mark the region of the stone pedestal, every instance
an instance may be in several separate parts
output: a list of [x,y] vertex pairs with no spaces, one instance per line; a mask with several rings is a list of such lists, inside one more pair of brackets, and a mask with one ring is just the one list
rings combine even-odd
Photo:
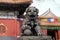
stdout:
[[52,40],[51,37],[52,36],[23,36],[17,39],[18,40]]

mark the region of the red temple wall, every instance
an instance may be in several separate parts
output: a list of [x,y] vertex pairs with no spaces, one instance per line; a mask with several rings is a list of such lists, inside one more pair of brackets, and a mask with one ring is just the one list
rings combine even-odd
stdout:
[[15,36],[19,35],[20,31],[19,26],[20,28],[20,24],[19,21],[18,21],[15,19],[0,19],[0,25],[1,23],[4,24],[7,29],[5,33],[3,35],[0,31],[0,36],[4,36],[2,35],[7,36]]

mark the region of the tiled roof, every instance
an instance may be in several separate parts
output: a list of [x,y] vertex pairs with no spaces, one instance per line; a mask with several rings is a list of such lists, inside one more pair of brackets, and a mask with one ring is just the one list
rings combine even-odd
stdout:
[[50,7],[48,10],[41,15],[39,16],[44,17],[58,17],[54,14],[53,14],[51,10],[50,11]]
[[[58,17],[54,14],[53,13],[50,9],[50,7],[48,10],[38,17],[40,24],[40,25],[51,26],[60,26],[60,22],[58,22],[58,18],[60,18],[60,17]],[[46,18],[46,19],[50,18],[54,18],[52,19],[57,18],[57,21],[55,22],[50,22],[46,21],[48,22],[41,21],[42,18]]]
[[32,0],[0,0],[0,3],[28,3],[32,2]]

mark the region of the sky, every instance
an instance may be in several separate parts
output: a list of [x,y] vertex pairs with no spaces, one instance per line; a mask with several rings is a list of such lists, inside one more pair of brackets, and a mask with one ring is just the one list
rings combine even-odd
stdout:
[[60,17],[60,0],[33,0],[33,3],[29,6],[34,6],[39,9],[39,14],[37,15],[40,15],[44,13],[45,12],[50,8],[51,12],[55,14],[56,16]]

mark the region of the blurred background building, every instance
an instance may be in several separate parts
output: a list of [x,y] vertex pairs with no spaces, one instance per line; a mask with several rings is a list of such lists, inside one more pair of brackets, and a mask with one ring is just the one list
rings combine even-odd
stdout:
[[[5,36],[10,37],[8,36],[15,37],[20,36],[21,31],[21,27],[22,23],[23,22],[25,17],[23,16],[25,15],[23,15],[26,9],[32,2],[32,0],[8,0],[10,1],[6,0],[0,0],[0,36]],[[42,14],[43,15],[38,16],[38,20],[41,26],[42,31],[41,29],[41,31],[43,35],[52,36],[52,38],[55,38],[56,40],[60,40],[60,17],[58,17],[54,14],[50,8],[47,10],[47,11]]]
[[41,31],[43,35],[52,36],[52,39],[55,38],[55,40],[60,40],[60,17],[57,17],[50,9],[50,7],[48,10],[38,17],[38,20],[41,26],[42,31],[41,29]]

